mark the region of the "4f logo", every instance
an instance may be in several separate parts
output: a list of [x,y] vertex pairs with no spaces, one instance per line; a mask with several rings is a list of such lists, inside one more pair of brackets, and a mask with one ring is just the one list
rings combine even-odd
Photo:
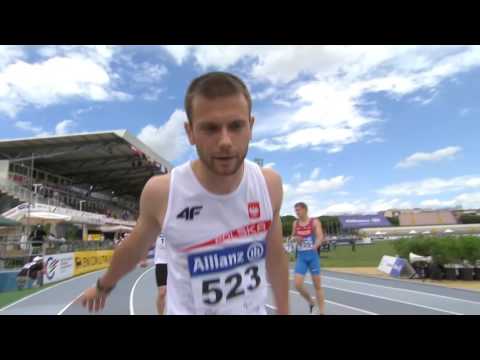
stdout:
[[180,212],[177,216],[177,219],[182,219],[182,218],[188,221],[189,220],[193,220],[195,216],[200,214],[200,212],[203,207],[204,206],[194,206],[192,207],[187,207]]

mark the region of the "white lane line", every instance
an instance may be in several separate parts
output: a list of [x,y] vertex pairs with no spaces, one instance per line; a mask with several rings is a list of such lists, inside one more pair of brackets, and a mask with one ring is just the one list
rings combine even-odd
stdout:
[[380,315],[377,313],[373,312],[355,307],[339,303],[329,300],[325,300],[326,303],[331,303],[331,304],[346,308],[351,310],[360,312],[364,313],[368,315]]
[[145,276],[147,272],[153,270],[151,269],[155,269],[155,266],[152,266],[152,267],[144,271],[137,279],[134,284],[130,293],[129,307],[130,309],[130,315],[135,315],[134,310],[133,302],[134,292],[137,285],[141,279]]
[[[56,314],[58,315],[62,315],[68,308],[69,307],[74,303],[80,298],[84,291],[83,291],[77,296],[69,303],[62,309]],[[92,286],[94,285],[96,284],[92,284]]]
[[4,311],[13,306],[24,301],[42,293],[48,290],[50,290],[59,286],[70,282],[87,276],[92,275],[98,272],[105,270],[106,269],[102,269],[96,271],[85,274],[63,281],[62,281],[47,288],[38,291],[32,294],[18,300],[0,309],[0,312]]
[[[380,315],[378,314],[370,311],[355,307],[343,304],[329,300],[325,299],[325,302],[352,310],[364,313],[368,315]],[[294,290],[289,290],[289,292],[299,296],[301,297],[300,293]],[[264,305],[274,310],[276,310],[276,308],[272,306],[267,304],[268,305]],[[268,286],[271,287],[271,285],[267,283]]]
[[[353,293],[366,296],[377,298],[394,302],[401,303],[413,306],[420,307],[436,311],[447,313],[454,315],[464,315],[464,314],[434,307],[429,306],[416,303],[413,303],[388,297],[376,295],[348,289],[335,287],[322,284],[322,288],[330,288],[336,290]],[[308,281],[303,281],[309,285],[313,285],[313,283]],[[294,278],[290,276],[289,280],[294,280]]]
[[263,305],[267,308],[272,310],[276,312],[277,310],[277,308],[271,305],[267,304]]
[[[420,307],[440,312],[448,313],[454,315],[464,315],[464,314],[447,310],[420,304],[416,303],[414,303],[383,296],[375,295],[368,293],[342,288],[340,288],[332,286],[327,286],[323,284],[322,283],[322,287],[351,293],[367,296],[399,303],[405,304],[417,307]],[[313,285],[313,283],[305,281],[305,283],[312,285]]]
[[450,300],[459,301],[467,303],[475,304],[476,305],[480,305],[480,302],[468,300],[442,295],[421,291],[389,286],[373,284],[369,282],[356,281],[322,275],[322,279],[327,279],[338,280],[346,282],[355,283],[374,287],[392,289],[417,294],[427,295],[445,299]]
[[[331,301],[332,300],[326,300],[325,298],[325,302],[352,310],[364,313],[368,315],[378,315],[380,314],[376,313],[366,310],[343,304]],[[298,292],[293,290],[289,290],[290,293],[297,295],[301,297],[301,294]]]

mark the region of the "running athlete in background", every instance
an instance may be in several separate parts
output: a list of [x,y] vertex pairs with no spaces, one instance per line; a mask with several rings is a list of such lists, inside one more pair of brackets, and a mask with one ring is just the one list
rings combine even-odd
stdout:
[[165,240],[165,235],[161,234],[157,239],[155,249],[155,266],[156,282],[158,290],[157,299],[156,303],[157,309],[159,315],[163,315],[165,307],[166,293],[167,289],[166,288],[168,271],[167,266],[167,254]]
[[301,201],[295,205],[295,210],[297,217],[292,226],[292,236],[297,244],[297,256],[295,270],[295,286],[298,291],[310,305],[310,313],[314,312],[315,303],[304,285],[304,278],[307,272],[310,271],[315,289],[318,313],[323,315],[325,312],[325,307],[324,292],[321,285],[320,268],[320,260],[317,251],[325,241],[319,219],[309,218],[307,205]]
[[198,159],[176,167],[169,174],[152,177],[144,187],[140,200],[140,214],[131,236],[115,250],[108,270],[97,282],[96,286],[86,290],[79,301],[91,311],[103,308],[108,294],[119,280],[132,270],[161,232],[165,235],[168,258],[168,275],[166,305],[166,314],[265,314],[268,291],[267,278],[273,293],[277,314],[288,314],[288,260],[282,245],[282,231],[279,213],[283,195],[281,178],[274,170],[260,167],[246,158],[255,120],[252,114],[251,96],[243,81],[234,75],[223,72],[211,72],[194,79],[187,90],[185,101],[186,118],[185,128],[190,144],[196,147]]

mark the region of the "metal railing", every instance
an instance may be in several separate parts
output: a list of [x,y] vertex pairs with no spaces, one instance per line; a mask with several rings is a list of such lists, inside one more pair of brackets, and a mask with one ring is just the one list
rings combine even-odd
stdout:
[[32,204],[38,203],[41,204],[69,208],[74,208],[79,207],[80,201],[86,201],[90,203],[101,204],[103,209],[98,208],[97,212],[101,210],[111,209],[114,213],[118,213],[118,218],[121,218],[121,215],[125,210],[132,211],[133,203],[120,199],[115,201],[111,200],[104,200],[91,198],[87,199],[81,195],[66,189],[62,190],[58,189],[51,189],[46,184],[45,187],[50,189],[53,193],[57,192],[58,196],[45,196],[41,191],[35,192],[21,184],[9,179],[0,179],[0,191],[1,191],[15,198],[22,202],[28,202]]
[[47,256],[53,254],[69,253],[79,251],[88,251],[113,250],[114,246],[114,242],[109,240],[103,241],[83,241],[79,240],[73,241],[54,241],[46,240],[42,242],[34,241],[21,242],[19,241],[0,241],[0,270],[16,268],[21,268],[27,263],[31,261],[32,257],[40,255],[41,256]]

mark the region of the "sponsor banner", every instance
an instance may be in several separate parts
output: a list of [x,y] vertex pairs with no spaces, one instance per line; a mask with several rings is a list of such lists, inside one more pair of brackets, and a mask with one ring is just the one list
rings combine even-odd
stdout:
[[404,268],[407,263],[406,260],[398,257],[394,257],[385,255],[386,256],[383,256],[380,263],[378,267],[378,270],[383,272],[391,276],[395,277],[399,277],[403,268]]
[[60,254],[48,255],[44,258],[45,260],[45,271],[43,277],[43,283],[46,284],[55,282],[69,278],[73,277],[74,273],[74,253],[68,253],[64,254]]
[[381,215],[358,215],[356,216],[338,216],[340,222],[343,229],[356,229],[372,227],[390,227],[391,225],[389,221],[385,217]]
[[75,264],[74,271],[74,275],[78,275],[101,269],[107,268],[109,265],[113,254],[113,250],[104,250],[102,251],[80,251],[74,253],[74,260]]
[[87,241],[103,241],[104,239],[104,235],[102,234],[88,234]]

